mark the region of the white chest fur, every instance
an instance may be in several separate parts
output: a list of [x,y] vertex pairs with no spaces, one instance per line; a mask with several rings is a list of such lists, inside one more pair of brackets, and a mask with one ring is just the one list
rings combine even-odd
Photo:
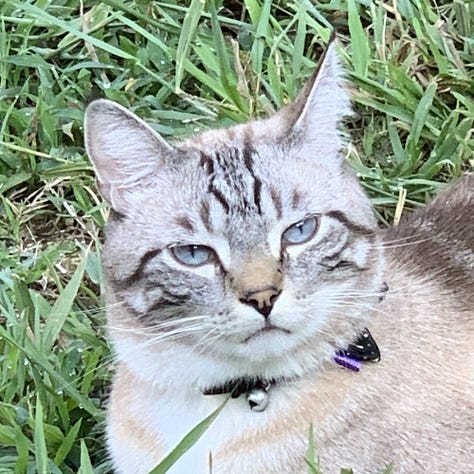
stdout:
[[[244,395],[236,399],[229,399],[219,416],[193,447],[175,464],[174,473],[201,473],[210,472],[209,465],[213,456],[227,443],[247,430],[253,430],[264,425],[273,414],[274,410],[258,413],[251,411]],[[168,451],[175,447],[184,435],[226,401],[227,395],[213,395],[205,396],[197,392],[179,394],[169,393],[156,402],[153,417],[157,424],[156,428],[160,431],[161,438]],[[179,431],[175,428],[179,426]]]
[[[288,410],[288,404],[294,396],[294,388],[284,385],[273,387],[269,393],[269,405],[265,411],[257,412],[251,410],[244,394],[235,399],[229,398],[219,415],[194,446],[179,459],[170,472],[181,474],[191,473],[196,474],[211,472],[211,464],[213,473],[229,472],[229,465],[233,473],[235,469],[233,461],[238,449],[243,451],[248,455],[239,457],[239,467],[238,472],[247,473],[255,472],[255,463],[261,465],[265,459],[273,459],[275,447],[272,443],[267,444],[268,427],[277,425],[282,413]],[[160,450],[159,459],[144,440],[137,441],[137,450],[131,449],[134,444],[115,437],[117,426],[113,419],[109,420],[110,429],[109,444],[115,460],[120,462],[120,469],[116,472],[129,472],[146,473],[165,455],[175,448],[185,435],[227,400],[228,395],[204,395],[198,390],[189,388],[181,390],[151,388],[146,384],[142,385],[138,383],[133,386],[133,395],[127,409],[136,420],[140,419],[140,425],[144,432],[159,440]],[[292,437],[291,443],[307,443],[307,426],[301,426],[301,436]],[[261,442],[261,447],[258,451],[258,460],[253,453],[256,444]],[[135,437],[134,430],[130,427],[130,435]]]

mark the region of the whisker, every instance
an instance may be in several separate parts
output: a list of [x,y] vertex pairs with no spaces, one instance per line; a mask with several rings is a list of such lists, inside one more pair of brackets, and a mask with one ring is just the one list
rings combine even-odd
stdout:
[[384,243],[389,244],[395,244],[401,242],[409,241],[412,239],[418,239],[418,237],[422,234],[418,233],[416,233],[404,237],[400,237],[395,239],[389,240],[384,241]]
[[405,247],[415,245],[433,240],[433,239],[434,238],[430,237],[429,238],[419,239],[414,241],[395,244],[384,242],[368,246],[372,249],[392,249]]
[[171,327],[184,326],[190,322],[201,321],[206,319],[210,316],[206,315],[200,316],[193,316],[174,319],[169,321],[165,321],[158,323],[138,328],[125,328],[108,324],[108,328],[118,332],[134,334],[147,336],[161,333],[164,330]]

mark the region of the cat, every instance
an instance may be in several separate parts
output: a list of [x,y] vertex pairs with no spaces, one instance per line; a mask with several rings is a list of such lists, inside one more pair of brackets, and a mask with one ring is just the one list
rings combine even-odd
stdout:
[[320,65],[296,101],[266,119],[209,131],[172,146],[132,112],[108,100],[96,100],[87,107],[85,122],[86,148],[95,168],[101,193],[112,208],[106,231],[103,262],[107,283],[108,326],[118,360],[108,412],[107,435],[109,450],[116,473],[147,473],[196,425],[228,399],[221,413],[201,438],[170,470],[176,473],[308,473],[307,453],[310,425],[323,474],[339,473],[341,467],[353,468],[355,473],[378,473],[393,461],[394,473],[474,473],[474,223],[474,176],[468,175],[424,209],[416,211],[396,227],[379,231],[371,204],[343,156],[345,136],[340,130],[342,118],[351,112],[350,99],[334,41],[320,60]]

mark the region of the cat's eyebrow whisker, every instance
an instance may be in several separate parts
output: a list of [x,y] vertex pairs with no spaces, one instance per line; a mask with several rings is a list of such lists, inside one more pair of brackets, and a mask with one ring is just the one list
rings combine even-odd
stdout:
[[215,334],[207,340],[203,341],[199,344],[197,344],[193,349],[199,354],[203,354],[207,356],[214,355],[217,349],[214,343],[224,336],[226,334],[222,331],[217,334]]
[[375,312],[381,314],[386,314],[388,313],[384,310],[380,309],[375,306],[369,304],[365,305],[360,303],[354,302],[348,301],[350,302],[339,304],[341,303],[338,304],[340,308],[360,308],[367,309],[368,313]]
[[195,324],[193,325],[188,325],[181,327],[177,327],[167,332],[161,332],[153,334],[154,337],[162,337],[166,338],[168,336],[172,336],[176,334],[180,334],[190,332],[194,332],[201,331],[208,325],[202,324]]
[[433,237],[428,237],[430,238],[426,238],[413,241],[409,242],[405,242],[397,244],[387,243],[388,242],[369,245],[369,248],[374,249],[391,249],[400,248],[427,242],[433,240]]
[[383,241],[383,243],[388,244],[393,244],[401,242],[407,242],[415,240],[420,240],[419,237],[422,234],[420,233],[415,233],[408,236],[389,240]]
[[[385,310],[380,309],[377,304],[369,303],[365,304],[359,301],[354,301],[349,298],[332,298],[328,297],[328,298],[318,301],[318,305],[322,308],[332,310],[336,310],[342,307],[362,308],[367,309],[369,313],[373,311],[383,314],[385,313]],[[305,312],[306,315],[312,319],[318,317],[317,315],[313,316],[313,313]]]
[[[344,300],[348,298],[348,297],[355,298],[370,298],[377,297],[381,296],[381,293],[372,293],[356,292],[352,292],[350,293],[346,293],[333,297],[328,297],[329,299],[334,300]],[[323,298],[320,300],[325,301],[327,300]]]
[[102,362],[93,368],[88,370],[85,372],[70,380],[65,384],[58,386],[55,390],[67,390],[68,387],[73,386],[71,387],[77,386],[78,383],[89,375],[99,371],[101,371],[108,367],[109,368],[117,362],[117,358],[115,354],[108,354],[104,357]]
[[[348,301],[349,302],[333,302],[335,303],[328,302],[324,309],[331,311],[330,312],[334,311],[338,311],[343,308],[346,309],[353,309],[360,313],[360,309],[366,309],[368,314],[375,312],[381,314],[387,314],[385,310],[382,310],[370,305],[366,305],[359,303],[352,302]],[[306,316],[310,319],[319,320],[319,315],[307,312],[306,311]],[[353,318],[355,315],[347,314],[347,316]]]
[[[432,270],[429,274],[421,275],[416,276],[412,275],[412,280],[405,285],[397,286],[391,284],[389,290],[391,294],[392,294],[402,289],[408,288],[412,288],[416,285],[432,284],[433,280],[443,280],[444,271],[441,267],[439,270]],[[404,264],[400,266],[396,269],[402,273],[406,271],[409,272],[412,264],[409,262],[405,262]]]

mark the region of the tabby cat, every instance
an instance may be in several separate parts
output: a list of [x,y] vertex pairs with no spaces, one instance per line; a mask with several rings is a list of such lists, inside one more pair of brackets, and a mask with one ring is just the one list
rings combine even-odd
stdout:
[[118,360],[108,413],[108,445],[116,473],[148,473],[192,428],[228,399],[227,404],[206,433],[172,468],[173,473],[308,473],[308,435],[311,424],[323,474],[338,473],[341,467],[352,467],[357,474],[378,473],[392,461],[395,473],[474,473],[474,223],[474,176],[466,176],[450,190],[439,196],[430,207],[413,213],[397,227],[380,232],[370,203],[345,160],[341,120],[352,108],[334,42],[328,48],[319,67],[297,100],[268,119],[208,132],[171,146],[136,115],[107,99],[91,102],[86,113],[86,147],[95,167],[101,192],[112,208],[107,227],[103,261],[107,280],[108,326]]

